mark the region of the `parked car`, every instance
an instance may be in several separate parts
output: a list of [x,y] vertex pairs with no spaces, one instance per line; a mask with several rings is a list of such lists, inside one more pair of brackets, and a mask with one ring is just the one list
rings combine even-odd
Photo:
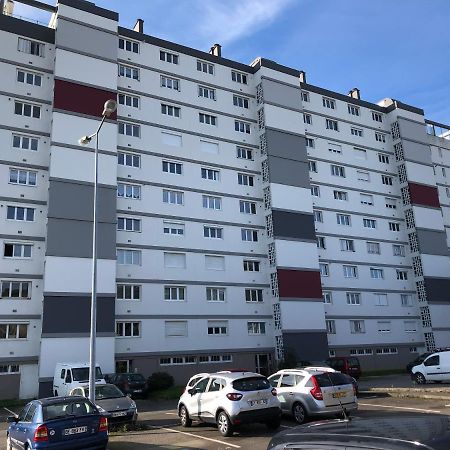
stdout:
[[357,409],[356,391],[349,375],[337,372],[332,369],[318,368],[294,369],[283,369],[272,375],[268,379],[271,384],[277,391],[277,395],[281,405],[282,412],[293,416],[297,423],[302,424],[311,416],[317,416],[334,415],[344,413],[348,414]]
[[362,373],[360,363],[358,358],[353,356],[348,357],[330,357],[325,361],[327,365],[340,372],[347,374],[351,376],[357,380],[359,379]]
[[299,426],[279,433],[273,437],[266,450],[305,449],[340,450],[354,449],[359,450],[416,450],[420,449],[433,450],[448,450],[450,446],[450,419],[445,415],[417,414],[405,415],[394,415],[365,418],[355,418],[350,421],[346,420],[333,420],[317,422],[312,424]]
[[124,394],[129,395],[135,397],[139,396],[145,398],[148,394],[148,386],[147,382],[145,378],[142,374],[136,373],[121,373],[117,374],[109,374],[107,382],[117,386]]
[[411,373],[411,369],[415,366],[421,364],[425,359],[425,358],[431,354],[433,353],[431,352],[427,352],[420,354],[417,358],[407,364],[406,368],[406,372]]
[[[53,394],[56,396],[67,396],[71,390],[81,385],[86,384],[89,380],[89,363],[77,362],[79,363],[57,363],[55,369],[53,384]],[[101,369],[98,365],[95,372],[96,376],[96,384],[102,383],[106,383],[103,376]]]
[[178,413],[183,427],[190,427],[193,420],[210,423],[216,423],[220,434],[224,436],[232,436],[235,427],[245,423],[254,423],[258,422],[265,423],[269,429],[276,429],[280,426],[281,414],[280,403],[277,398],[276,391],[270,384],[266,377],[252,372],[229,372],[225,371],[208,374],[197,382],[194,387],[190,388],[181,395],[178,404]]
[[[121,391],[114,384],[100,384],[95,386],[95,403],[97,408],[102,414],[108,418],[110,424],[125,423],[135,423],[138,415],[137,408],[135,402]],[[89,397],[89,385],[85,385],[73,389],[70,393],[71,396],[83,396],[87,398]]]
[[440,383],[444,381],[450,381],[450,350],[444,350],[446,351],[436,352],[428,355],[421,364],[412,367],[411,372],[411,378],[418,384],[424,384],[429,381]]
[[9,426],[7,432],[7,450],[24,449],[28,450],[49,448],[53,449],[76,450],[106,450],[108,442],[108,421],[88,399],[80,396],[72,397],[52,397],[31,401],[24,407],[18,416],[8,417]]

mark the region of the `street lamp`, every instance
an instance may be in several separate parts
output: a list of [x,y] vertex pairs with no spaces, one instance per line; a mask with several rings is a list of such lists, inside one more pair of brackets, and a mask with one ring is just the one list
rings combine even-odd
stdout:
[[92,138],[96,137],[94,173],[94,202],[93,207],[92,260],[91,303],[90,338],[89,378],[89,399],[93,402],[95,401],[96,359],[95,348],[96,340],[96,326],[97,304],[97,197],[98,175],[98,148],[99,140],[98,135],[103,124],[106,118],[110,116],[117,110],[117,101],[109,99],[105,102],[102,114],[102,119],[95,133],[91,135],[86,135],[79,139],[79,144],[86,145],[91,142]]

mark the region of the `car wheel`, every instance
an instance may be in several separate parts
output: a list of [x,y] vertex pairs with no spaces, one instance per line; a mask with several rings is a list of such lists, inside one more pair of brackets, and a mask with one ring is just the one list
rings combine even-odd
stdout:
[[188,412],[185,406],[183,404],[180,409],[180,415],[181,425],[184,427],[190,427],[192,424],[192,419],[190,419]]
[[295,421],[299,424],[303,424],[306,420],[307,416],[307,413],[304,407],[301,403],[297,402],[293,405],[293,406],[292,410]]
[[218,429],[221,435],[225,437],[231,436],[233,433],[232,425],[230,420],[225,412],[221,411],[223,412],[220,412],[217,418],[217,423]]
[[417,384],[425,384],[426,382],[426,380],[423,374],[419,372],[417,372],[414,377]]
[[277,418],[266,422],[266,427],[270,430],[275,430],[279,428],[281,423],[281,418]]

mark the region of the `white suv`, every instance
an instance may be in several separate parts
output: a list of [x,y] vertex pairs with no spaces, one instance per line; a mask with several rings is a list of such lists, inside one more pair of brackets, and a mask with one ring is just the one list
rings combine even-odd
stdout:
[[206,374],[192,388],[188,388],[181,396],[178,403],[178,413],[183,427],[190,427],[193,419],[205,422],[216,423],[220,433],[224,436],[231,436],[235,426],[247,423],[261,422],[266,424],[269,429],[276,429],[280,426],[281,414],[280,403],[277,397],[277,392],[270,384],[266,377],[256,373],[248,372],[219,372]]

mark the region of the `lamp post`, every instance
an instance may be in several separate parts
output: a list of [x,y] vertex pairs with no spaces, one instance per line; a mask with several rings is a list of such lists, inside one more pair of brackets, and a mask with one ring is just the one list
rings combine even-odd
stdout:
[[106,100],[102,114],[102,119],[95,133],[87,136],[83,136],[78,142],[82,145],[86,145],[91,142],[92,138],[96,137],[94,173],[94,191],[93,214],[92,253],[92,269],[91,292],[91,306],[90,329],[90,346],[89,369],[89,398],[93,403],[95,400],[96,363],[96,327],[97,305],[97,198],[98,176],[98,148],[99,140],[98,135],[105,119],[115,112],[117,105],[116,100]]

